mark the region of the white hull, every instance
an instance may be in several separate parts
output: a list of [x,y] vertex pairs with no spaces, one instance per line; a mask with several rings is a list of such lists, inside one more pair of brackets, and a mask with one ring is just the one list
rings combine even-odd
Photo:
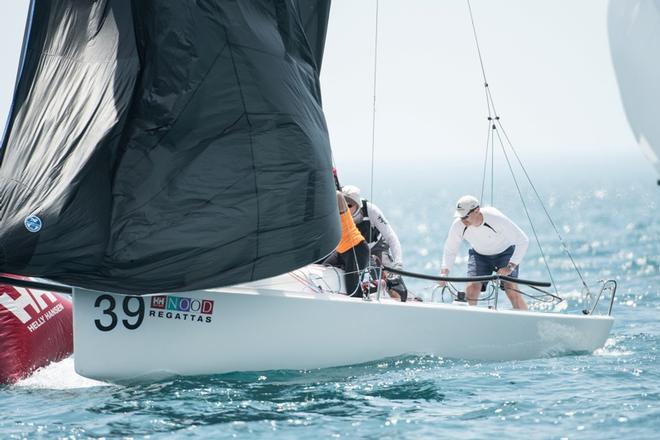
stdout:
[[[497,310],[461,305],[430,303],[400,303],[388,300],[370,302],[335,294],[310,292],[286,274],[269,280],[221,289],[181,293],[175,296],[200,300],[213,300],[213,314],[207,315],[177,312],[150,308],[150,300],[145,297],[145,318],[138,328],[133,330],[124,327],[124,319],[130,327],[137,320],[122,311],[123,297],[116,295],[117,325],[107,331],[99,331],[94,323],[97,318],[102,326],[110,327],[113,319],[102,311],[110,305],[107,299],[94,306],[101,292],[74,291],[74,354],[77,373],[91,378],[118,381],[143,377],[212,374],[236,371],[253,371],[277,369],[309,369],[360,363],[403,354],[431,354],[448,358],[490,361],[526,359],[571,353],[591,352],[604,345],[613,322],[611,317]],[[137,310],[138,300],[134,298],[127,303],[129,312]]]

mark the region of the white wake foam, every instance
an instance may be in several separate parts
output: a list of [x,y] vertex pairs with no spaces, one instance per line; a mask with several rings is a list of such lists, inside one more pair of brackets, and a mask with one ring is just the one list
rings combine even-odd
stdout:
[[65,389],[84,388],[111,385],[106,383],[86,378],[77,374],[74,368],[74,361],[72,356],[59,362],[55,362],[36,370],[33,374],[26,378],[17,382],[15,386],[19,387],[49,389]]

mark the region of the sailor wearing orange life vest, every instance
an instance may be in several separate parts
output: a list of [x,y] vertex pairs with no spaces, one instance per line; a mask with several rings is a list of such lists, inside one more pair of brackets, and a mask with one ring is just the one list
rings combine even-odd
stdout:
[[363,295],[360,283],[360,276],[362,271],[367,268],[369,261],[369,248],[364,238],[356,226],[354,222],[346,200],[341,192],[337,190],[337,199],[340,216],[342,232],[341,240],[336,248],[336,254],[333,258],[333,265],[343,266],[345,273],[345,277],[346,291],[349,296],[360,297]]

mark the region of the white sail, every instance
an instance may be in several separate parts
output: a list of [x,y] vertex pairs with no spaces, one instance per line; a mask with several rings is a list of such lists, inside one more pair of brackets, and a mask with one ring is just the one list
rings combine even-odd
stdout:
[[628,121],[642,151],[660,175],[660,126],[658,119],[660,108],[660,3],[652,0],[610,0],[608,14],[608,27],[610,46],[613,63],[617,78],[621,97]]

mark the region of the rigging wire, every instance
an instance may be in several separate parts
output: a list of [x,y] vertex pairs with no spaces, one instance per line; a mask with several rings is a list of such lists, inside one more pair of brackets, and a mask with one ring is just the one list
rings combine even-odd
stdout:
[[[565,242],[543,202],[520,158],[502,125],[495,107],[494,101],[488,83],[472,10],[470,0],[466,0],[473,32],[473,35],[479,59],[487,102],[489,126],[492,121],[492,131],[497,132],[497,137],[514,181],[515,185],[542,256],[543,260],[556,292],[557,288],[553,279],[552,274],[524,200],[521,190],[510,162],[506,150],[505,145],[500,136],[499,131],[501,131],[516,159],[550,223],[555,231],[560,241],[565,252],[568,256],[586,291],[590,296],[590,290],[571,254]],[[491,205],[493,204],[494,168],[494,137],[490,135],[491,131],[489,129],[489,138],[492,142],[487,145],[486,156],[487,158],[489,145],[491,152]],[[487,160],[485,159],[482,186],[482,201],[484,192]]]
[[503,143],[498,131],[495,128],[493,131],[496,133],[503,153],[508,166],[526,215],[533,233],[535,240],[540,251],[545,265],[556,293],[559,294],[555,283],[544,252],[537,233],[530,215],[517,179],[514,171]]
[[[376,137],[376,118],[377,86],[378,45],[378,33],[379,11],[379,0],[376,0],[375,11],[375,25],[374,48],[373,75],[373,92],[372,113],[371,154],[370,185],[370,200],[374,202],[374,172]],[[366,268],[367,273],[371,273],[372,266],[372,248],[369,246],[369,261]],[[367,241],[367,245],[373,241],[373,228],[370,227],[368,232],[369,236]],[[363,209],[359,205],[358,209]]]
[[[373,96],[372,113],[371,154],[370,187],[370,200],[373,201],[374,187],[375,138],[376,128],[376,101],[377,79],[378,32],[379,4],[379,0],[376,0],[375,23],[374,53],[373,76]],[[362,269],[358,268],[356,272],[361,279],[363,272],[369,273],[372,267],[372,250],[370,246],[369,251],[369,261],[366,267]],[[360,280],[356,289],[352,292],[346,292],[350,297],[362,285]],[[335,160],[331,150],[331,156],[333,169],[336,169]],[[369,233],[368,243],[371,242],[373,232],[371,227]],[[338,191],[342,191],[337,178],[335,175],[335,179]],[[355,249],[353,249],[353,256],[357,263],[357,257],[355,253]],[[357,209],[362,209],[359,205]]]
[[491,206],[495,205],[494,204],[494,141],[493,136],[491,136],[491,128],[494,129],[495,127],[493,120],[499,120],[490,91],[482,55],[472,11],[471,5],[469,0],[467,0],[468,9],[472,27],[475,44],[477,51],[483,80],[486,103],[488,115],[488,131],[486,151],[486,159],[484,163],[482,186],[482,192],[480,200],[484,200],[484,190],[486,178],[486,174],[489,148],[491,153]]
[[[485,69],[481,52],[480,46],[478,41],[476,29],[472,11],[471,5],[469,0],[467,0],[467,3],[470,17],[473,31],[473,35],[474,37],[479,59],[485,89],[488,96],[488,84],[486,76]],[[487,96],[487,104],[488,108],[489,118],[492,116],[490,110],[490,104]]]
[[531,179],[523,165],[521,160],[513,146],[506,132],[500,123],[498,121],[498,124],[508,144],[523,172],[526,178],[538,200],[555,232],[559,238],[561,244],[565,252],[569,258],[583,285],[589,295],[591,295],[591,293],[588,286],[571,254],[569,249],[548,211]]
[[488,120],[487,131],[487,137],[485,153],[483,171],[481,190],[480,200],[484,200],[484,196],[486,177],[486,173],[488,161],[488,156],[490,148],[491,130],[491,124]]
[[[375,23],[374,53],[373,76],[373,94],[372,117],[372,136],[371,160],[370,183],[370,200],[373,201],[374,181],[375,144],[376,124],[376,108],[377,86],[378,43],[379,0],[376,0]],[[372,237],[370,235],[370,242]]]
[[[495,144],[494,135],[493,137],[492,132],[493,130],[491,130],[490,140],[491,144],[490,143],[491,157],[491,186],[490,191],[491,199],[491,206],[494,206],[494,172],[495,166],[494,168],[494,163],[495,157],[494,159]],[[489,123],[491,122],[489,119]],[[494,124],[493,127],[495,127]]]

